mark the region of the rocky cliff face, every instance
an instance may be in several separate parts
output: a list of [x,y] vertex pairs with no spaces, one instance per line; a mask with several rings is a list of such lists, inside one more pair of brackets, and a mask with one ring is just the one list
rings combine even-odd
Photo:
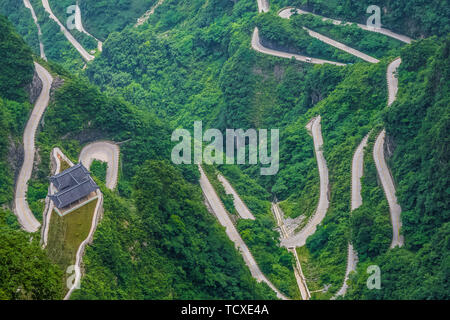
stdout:
[[38,75],[36,71],[35,70],[32,81],[28,86],[27,90],[29,94],[29,102],[33,105],[34,105],[40,94],[42,90],[43,85],[41,80]]
[[386,135],[384,149],[385,147],[385,157],[388,159],[392,157],[396,147],[396,144],[393,138],[387,134]]
[[57,76],[53,80],[50,91],[50,98],[52,98],[53,97],[56,90],[61,87],[64,83],[64,79],[61,78]]

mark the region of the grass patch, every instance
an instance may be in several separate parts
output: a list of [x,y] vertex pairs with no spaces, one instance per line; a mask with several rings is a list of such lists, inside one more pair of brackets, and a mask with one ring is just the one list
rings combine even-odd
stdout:
[[316,300],[327,300],[331,298],[331,294],[327,293],[317,292],[311,292],[313,291],[320,290],[324,288],[324,286],[320,284],[320,275],[325,271],[320,269],[317,265],[312,264],[311,261],[310,253],[306,246],[296,248],[297,252],[301,265],[302,269],[308,288],[311,293],[311,299]]
[[61,157],[60,159],[60,172],[62,172],[70,168],[71,167],[69,163],[63,159]]
[[82,241],[84,241],[88,235],[90,230],[93,216],[98,199],[96,199],[63,217],[60,217],[54,210],[50,219],[49,228],[47,250],[49,257],[55,263],[63,270],[63,282],[65,285],[68,274],[65,273],[67,267],[74,264],[76,259],[76,253]]

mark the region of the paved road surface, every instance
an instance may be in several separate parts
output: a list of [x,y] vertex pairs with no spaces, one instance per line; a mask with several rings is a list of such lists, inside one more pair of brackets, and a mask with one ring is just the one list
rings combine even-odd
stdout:
[[352,163],[352,190],[351,207],[351,211],[352,211],[358,208],[362,205],[361,187],[361,179],[363,175],[364,163],[364,149],[367,145],[369,135],[366,135],[360,144],[355,152]]
[[401,63],[401,58],[398,58],[391,63],[389,64],[387,72],[388,95],[388,108],[396,99],[396,98],[398,90],[398,79],[395,75],[395,73],[400,65]]
[[228,181],[224,176],[219,174],[218,176],[218,180],[222,183],[227,194],[231,194],[233,196],[234,200],[234,206],[236,209],[241,218],[255,220],[255,218],[248,208],[234,189]]
[[35,148],[35,134],[39,123],[49,101],[49,93],[53,79],[49,72],[37,63],[34,64],[39,77],[42,81],[43,87],[34,107],[31,115],[26,125],[23,138],[24,148],[24,161],[16,183],[15,202],[14,211],[23,229],[29,232],[35,232],[39,229],[40,225],[29,208],[26,198],[26,194],[28,187],[28,182],[31,177],[34,162]]
[[105,141],[99,141],[86,145],[82,150],[80,154],[79,160],[85,167],[89,169],[94,159],[102,161],[107,163],[106,183],[106,187],[110,189],[114,189],[117,183],[118,178],[119,160],[120,151],[119,146],[111,142]]
[[303,28],[309,33],[310,36],[330,45],[364,60],[371,63],[377,63],[380,61],[379,60],[359,51],[339,42],[320,34],[307,28]]
[[392,240],[391,247],[392,248],[396,246],[403,246],[404,240],[403,236],[400,233],[400,229],[402,225],[401,220],[401,208],[398,203],[395,193],[395,187],[389,169],[385,160],[384,154],[384,150],[385,130],[383,130],[378,137],[375,143],[374,152],[374,158],[379,178],[380,178],[386,197],[388,201],[391,218],[391,221],[393,229],[393,236]]
[[[376,32],[390,37],[406,43],[411,43],[412,39],[406,36],[395,33],[388,29],[382,28],[377,28],[369,27],[364,24],[355,24],[360,28],[367,31]],[[343,21],[329,18],[325,17],[303,10],[293,7],[287,7],[279,11],[279,17],[287,18],[292,15],[291,11],[293,10],[300,14],[311,14],[318,17],[322,18],[323,21],[330,21],[337,25],[343,24],[345,25],[353,23],[349,22],[343,23]]]
[[301,265],[298,256],[297,252],[295,248],[291,248],[287,250],[290,251],[294,256],[296,262],[296,266],[294,269],[294,274],[295,276],[300,289],[301,295],[303,300],[308,300],[311,298],[311,294],[309,290],[307,285],[306,280],[302,271]]
[[263,46],[260,41],[258,28],[255,28],[253,33],[252,40],[252,48],[257,51],[266,54],[283,58],[289,59],[294,58],[299,61],[306,62],[314,64],[324,64],[326,63],[341,66],[345,66],[345,64],[337,62],[320,59],[314,58],[296,54],[288,53],[268,48]]
[[[358,147],[354,155],[352,163],[352,185],[351,192],[352,190],[351,203],[351,211],[352,211],[358,208],[362,205],[361,186],[361,179],[363,175],[364,163],[364,149],[367,145],[369,135],[366,135]],[[353,271],[355,271],[358,260],[357,253],[350,242],[348,245],[347,261],[347,265],[346,272],[343,285],[333,298],[335,299],[338,296],[342,296],[346,294],[348,287],[347,282],[349,278],[349,274]]]
[[49,4],[48,0],[42,0],[42,4],[44,8],[47,12],[52,20],[53,20],[59,25],[61,30],[65,36],[68,40],[88,63],[90,61],[95,58],[94,56],[89,54],[82,46],[73,36],[66,28],[58,19],[53,13]]
[[33,8],[30,2],[30,0],[23,0],[24,2],[25,7],[29,9],[31,11],[32,17],[38,30],[38,34],[40,49],[40,57],[46,61],[47,61],[47,59],[45,53],[44,46],[42,42],[42,34],[40,26],[38,22],[37,17]]
[[[373,155],[378,173],[378,175],[381,181],[389,206],[393,231],[393,240],[392,238],[391,248],[398,246],[403,246],[404,242],[404,237],[399,233],[402,225],[401,218],[401,208],[398,203],[395,192],[394,182],[386,162],[384,154],[384,150],[385,130],[383,130],[378,137],[375,143]],[[387,73],[388,91],[389,89],[388,102],[388,107],[395,101],[398,89],[398,80],[395,76],[396,71],[401,62],[400,58],[394,61],[389,65]]]
[[282,245],[288,247],[300,247],[306,244],[306,239],[316,231],[316,228],[321,222],[325,216],[329,206],[328,192],[329,188],[328,171],[322,148],[323,146],[323,141],[320,122],[322,117],[318,116],[308,123],[307,128],[312,134],[314,142],[314,147],[318,165],[320,180],[320,195],[317,209],[313,216],[305,227],[301,231],[287,239],[283,239],[281,242]]
[[[305,27],[303,27],[309,34],[310,36],[330,45],[348,53],[353,55],[366,61],[372,63],[378,63],[379,60],[359,51],[348,46],[344,44],[334,40],[321,34],[311,30]],[[290,9],[286,10],[287,9],[280,11],[279,15],[280,17],[289,19],[292,14],[293,14]]]
[[198,167],[201,175],[200,180],[200,185],[206,199],[220,223],[220,224],[226,228],[226,233],[232,242],[233,241],[236,247],[240,252],[253,277],[259,282],[263,281],[268,284],[271,289],[275,291],[279,299],[287,300],[287,298],[277,290],[273,284],[269,281],[261,271],[248,248],[236,229],[221,202],[214,189],[205,174],[201,166]]
[[75,22],[77,30],[83,33],[96,40],[98,45],[98,49],[101,53],[102,49],[103,43],[88,32],[85,29],[82,22],[82,16],[80,8],[77,1],[75,15]]

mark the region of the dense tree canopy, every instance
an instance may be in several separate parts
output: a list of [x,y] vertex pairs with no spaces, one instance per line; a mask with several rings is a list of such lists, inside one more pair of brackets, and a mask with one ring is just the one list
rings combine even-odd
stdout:
[[[449,54],[448,23],[448,7],[437,1],[380,1],[383,25],[416,38],[437,35],[405,46],[381,35],[365,32],[354,26],[335,26],[309,16],[295,16],[288,20],[276,16],[277,9],[294,4],[326,16],[365,23],[368,1],[271,0],[271,12],[257,15],[256,1],[202,0],[166,0],[144,25],[134,29],[135,19],[157,2],[148,0],[82,1],[81,6],[88,30],[104,41],[104,51],[81,72],[84,62],[36,0],[32,0],[41,26],[48,58],[57,62],[43,63],[56,77],[52,98],[36,138],[40,156],[27,195],[30,207],[39,219],[48,187],[51,148],[58,146],[75,161],[84,143],[104,139],[120,142],[121,152],[118,189],[113,192],[104,188],[104,216],[84,257],[85,273],[80,290],[74,292],[74,299],[257,299],[276,298],[266,285],[256,283],[218,221],[206,210],[198,182],[199,172],[195,166],[176,166],[169,162],[172,129],[182,127],[192,131],[193,121],[202,120],[204,128],[280,128],[280,170],[275,176],[261,176],[258,165],[206,167],[206,172],[259,265],[268,278],[285,294],[296,299],[299,295],[292,268],[293,260],[289,252],[279,246],[279,234],[269,205],[276,197],[288,218],[299,218],[301,228],[315,211],[319,193],[319,177],[312,139],[304,126],[314,117],[321,114],[324,155],[329,169],[330,205],[325,219],[301,249],[305,276],[313,291],[328,286],[327,293],[315,292],[313,298],[328,299],[340,288],[344,277],[348,241],[353,243],[360,260],[346,299],[449,299],[449,202],[448,198],[449,121]],[[19,231],[10,211],[14,182],[10,159],[23,131],[30,107],[26,88],[33,76],[32,53],[5,18],[0,17],[0,168],[0,206],[2,210],[1,239],[0,298],[54,299],[59,291],[58,274],[34,240],[29,244],[27,235]],[[372,157],[374,140],[384,126],[387,132],[386,149],[402,212],[405,247],[389,249],[392,231],[387,204]],[[355,63],[348,66],[314,65],[264,55],[251,49],[251,35],[256,25],[266,46],[327,59]],[[362,188],[363,205],[351,213],[351,163],[355,148],[370,131],[369,146],[365,149]],[[379,58],[379,64],[368,64],[308,36],[303,25]],[[0,12],[6,13],[37,54],[36,37],[31,36],[32,21],[27,10],[13,11],[8,6],[9,0],[0,0]],[[258,219],[251,221],[238,218],[233,202],[217,180],[217,170],[226,176]],[[398,100],[387,109],[386,66],[401,53]],[[382,290],[367,289],[367,266],[379,265],[382,275]],[[64,20],[67,1],[51,2],[59,18]],[[95,45],[87,36],[73,33],[89,49]],[[104,165],[93,168],[100,181],[104,174]],[[28,275],[31,267],[37,268],[36,278]],[[19,274],[10,271],[19,262]],[[38,276],[51,278],[45,285]]]

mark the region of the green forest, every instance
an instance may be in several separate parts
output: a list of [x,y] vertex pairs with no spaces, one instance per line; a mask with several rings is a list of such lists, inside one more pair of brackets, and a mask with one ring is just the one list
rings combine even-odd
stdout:
[[283,8],[289,6],[299,7],[318,14],[331,18],[342,19],[353,22],[362,23],[366,23],[367,19],[370,15],[366,13],[366,9],[371,5],[376,5],[380,7],[383,13],[381,21],[383,26],[414,38],[428,37],[433,35],[442,36],[447,35],[450,31],[449,21],[450,17],[450,9],[446,1],[436,0],[423,1],[421,0],[400,0],[396,1],[384,0],[361,0],[357,1],[349,0],[272,0],[271,3],[275,8]]
[[8,204],[12,202],[14,190],[14,179],[16,171],[20,169],[16,164],[17,156],[14,150],[19,148],[21,136],[31,107],[26,88],[30,83],[33,77],[33,58],[30,49],[15,30],[13,26],[4,16],[0,16],[0,62],[2,66],[0,80],[0,215],[0,300],[25,299],[58,299],[59,288],[63,285],[59,282],[61,271],[50,260],[39,244],[39,237],[27,233],[21,230],[17,219],[11,211]]
[[[51,170],[50,151],[57,146],[75,163],[83,146],[95,141],[110,140],[120,144],[119,182],[115,191],[104,187],[107,165],[96,160],[90,169],[104,196],[103,217],[84,255],[81,288],[70,297],[75,300],[130,299],[233,299],[242,300],[277,299],[276,294],[264,282],[258,283],[216,217],[205,207],[197,165],[176,165],[171,162],[171,132],[180,127],[192,132],[194,121],[202,121],[205,129],[280,129],[279,171],[275,176],[260,176],[260,165],[203,165],[203,169],[262,272],[289,299],[302,299],[294,273],[295,258],[280,242],[280,233],[270,206],[276,198],[287,219],[301,219],[297,232],[314,216],[319,197],[319,175],[313,140],[305,125],[320,114],[324,153],[329,173],[329,208],[323,221],[298,251],[307,282],[313,293],[311,299],[330,299],[341,287],[346,270],[348,242],[352,243],[360,261],[351,276],[345,300],[450,299],[450,249],[449,170],[450,108],[449,75],[450,65],[449,7],[442,1],[424,1],[271,0],[269,12],[259,14],[256,0],[165,0],[143,25],[135,27],[137,19],[159,1],[151,0],[79,1],[85,29],[104,43],[102,52],[96,52],[94,60],[86,63],[48,15],[39,0],[31,0],[42,31],[42,40],[48,61],[39,58],[39,38],[31,14],[21,1],[0,0],[0,299],[61,299],[62,271],[40,246],[40,232],[29,234],[21,230],[13,209],[15,183],[23,157],[22,133],[37,97],[33,61],[43,65],[54,77],[50,102],[36,133],[37,158],[27,192],[28,205],[41,223]],[[385,152],[402,212],[404,247],[390,249],[392,230],[388,203],[373,158],[374,141],[384,127],[386,131]],[[292,5],[324,16],[357,23],[366,23],[369,3],[382,7],[382,26],[413,38],[411,45],[359,28],[354,24],[338,26],[311,15],[294,15],[288,20],[278,16],[279,9]],[[351,212],[351,171],[354,152],[366,134],[370,136],[364,152],[364,175],[361,180],[363,205]],[[319,65],[265,55],[251,48],[253,28],[258,27],[264,47],[343,63],[347,66]],[[303,26],[381,60],[374,65],[311,37]],[[387,108],[386,68],[398,56],[403,60],[397,72],[399,87],[396,101]],[[227,195],[216,174],[225,175],[257,220],[240,219],[231,195]],[[381,269],[381,290],[369,290],[367,267],[375,265]],[[61,22],[68,18],[66,8],[74,2],[48,0]],[[72,30],[73,36],[89,51],[98,48],[93,38]]]

